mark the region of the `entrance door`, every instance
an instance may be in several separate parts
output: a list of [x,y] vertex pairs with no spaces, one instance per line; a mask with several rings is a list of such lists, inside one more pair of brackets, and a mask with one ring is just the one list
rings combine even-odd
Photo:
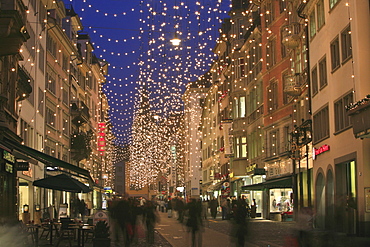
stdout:
[[357,230],[357,213],[356,184],[356,162],[354,161],[344,163],[336,165],[335,173],[336,177],[336,215],[337,222],[336,226],[338,231],[343,232],[350,234],[355,234]]

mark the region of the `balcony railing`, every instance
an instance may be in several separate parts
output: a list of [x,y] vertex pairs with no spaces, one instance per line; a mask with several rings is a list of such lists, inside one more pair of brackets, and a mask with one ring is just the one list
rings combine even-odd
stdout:
[[287,48],[292,49],[297,48],[300,43],[300,37],[301,27],[300,23],[296,22],[294,22],[292,23],[287,25],[283,27],[282,34],[282,42]]
[[370,138],[370,95],[367,96],[367,97],[357,102],[346,107],[348,116],[352,117],[351,118],[352,125],[353,129],[353,132],[356,138]]
[[72,122],[76,125],[81,125],[89,121],[90,117],[89,109],[83,101],[77,100],[75,100],[71,102],[71,110]]

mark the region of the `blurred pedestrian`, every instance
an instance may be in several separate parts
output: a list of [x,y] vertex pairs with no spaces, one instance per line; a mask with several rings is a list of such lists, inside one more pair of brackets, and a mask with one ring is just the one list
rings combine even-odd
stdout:
[[257,208],[256,201],[254,198],[252,201],[251,210],[250,217],[252,218],[256,218],[256,210]]
[[176,202],[176,207],[178,214],[178,219],[180,223],[182,223],[184,218],[185,202],[184,204],[183,198],[179,197]]
[[148,244],[154,244],[154,229],[155,225],[159,218],[155,209],[155,206],[152,201],[146,201],[145,205],[144,203],[144,208],[143,215],[146,227],[146,239]]
[[188,218],[186,224],[190,233],[191,233],[191,246],[194,247],[198,246],[198,247],[202,246],[202,235],[201,237],[202,221],[201,217],[202,211],[202,207],[201,202],[196,200],[197,199],[192,198],[190,202],[186,205],[186,209],[188,210]]
[[217,200],[214,196],[211,201],[210,200],[209,204],[211,215],[212,218],[215,219],[217,214],[217,209],[219,205]]
[[82,199],[79,204],[79,212],[81,215],[81,221],[84,222],[84,217],[86,214],[87,210],[87,206],[84,200],[85,199]]
[[173,217],[172,216],[172,202],[171,197],[168,197],[167,207],[168,217],[169,218]]
[[233,209],[234,211],[233,230],[232,235],[235,237],[236,241],[236,246],[239,247],[244,247],[248,230],[248,224],[247,217],[248,213],[247,204],[245,200],[240,197],[237,202]]

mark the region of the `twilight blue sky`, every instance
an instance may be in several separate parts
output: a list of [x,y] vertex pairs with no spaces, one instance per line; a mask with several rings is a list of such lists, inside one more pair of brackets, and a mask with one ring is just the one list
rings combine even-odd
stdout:
[[[110,63],[108,81],[104,88],[109,100],[111,110],[110,114],[118,144],[130,143],[130,129],[135,109],[135,101],[138,95],[138,90],[144,83],[151,93],[150,97],[152,108],[157,114],[164,116],[181,111],[182,107],[181,96],[187,83],[196,79],[207,71],[214,58],[211,51],[215,44],[222,19],[226,17],[231,0],[105,0],[65,0],[65,4],[71,4],[82,19],[84,27],[83,32],[89,33],[95,48],[95,53],[98,57],[106,60]],[[181,46],[175,47],[169,42],[176,32],[182,41]]]

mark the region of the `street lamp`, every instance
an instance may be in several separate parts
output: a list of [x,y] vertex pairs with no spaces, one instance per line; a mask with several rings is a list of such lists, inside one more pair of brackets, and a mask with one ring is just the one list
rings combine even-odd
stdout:
[[179,46],[181,42],[181,39],[179,38],[178,37],[176,33],[175,32],[174,38],[169,41],[173,44],[171,45],[178,46]]

